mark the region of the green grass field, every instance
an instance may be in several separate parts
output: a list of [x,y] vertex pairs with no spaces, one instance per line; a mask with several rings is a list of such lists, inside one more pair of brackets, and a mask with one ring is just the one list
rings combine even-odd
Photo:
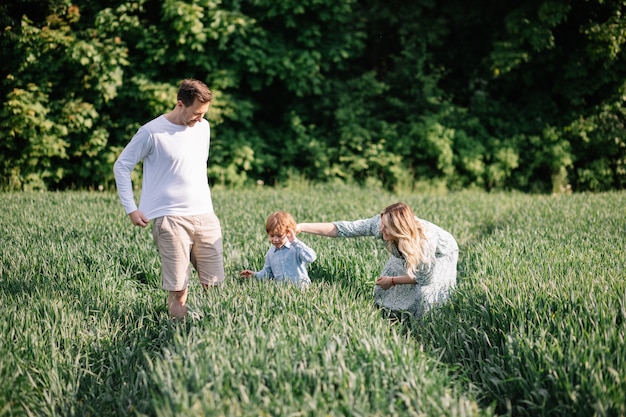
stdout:
[[[118,415],[189,416],[626,416],[626,192],[558,196],[533,196],[515,193],[488,194],[468,191],[443,195],[398,195],[344,186],[301,186],[285,189],[213,190],[214,204],[223,226],[227,275],[225,287],[204,293],[195,279],[191,285],[189,302],[202,317],[198,321],[171,322],[160,283],[160,264],[149,230],[132,227],[115,194],[83,192],[0,194],[0,315],[0,416],[114,416]],[[383,243],[370,238],[332,239],[303,234],[300,238],[316,250],[319,259],[309,267],[313,283],[308,291],[238,279],[239,270],[260,268],[269,244],[263,227],[266,216],[274,210],[289,210],[299,222],[347,220],[370,216],[396,200],[409,203],[418,215],[451,231],[460,244],[459,283],[450,302],[417,322],[393,322],[383,317],[372,303],[373,283],[387,256]]]

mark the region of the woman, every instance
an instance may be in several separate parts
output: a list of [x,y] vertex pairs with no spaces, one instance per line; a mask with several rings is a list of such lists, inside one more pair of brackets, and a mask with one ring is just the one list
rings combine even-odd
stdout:
[[375,304],[383,308],[395,311],[407,311],[415,317],[419,317],[430,308],[446,300],[456,283],[458,252],[457,242],[451,234],[434,224],[416,217],[410,207],[403,203],[397,203],[387,207],[379,214],[371,218],[352,221],[338,221],[330,223],[302,223],[297,225],[297,231],[330,237],[350,237],[373,236],[384,240],[391,255],[377,280],[374,292]]

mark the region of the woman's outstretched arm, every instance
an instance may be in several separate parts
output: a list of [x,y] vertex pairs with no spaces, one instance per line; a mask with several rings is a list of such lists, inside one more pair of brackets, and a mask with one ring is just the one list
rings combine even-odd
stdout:
[[337,237],[338,230],[336,226],[332,223],[298,223],[296,229],[297,233],[301,232],[329,237]]

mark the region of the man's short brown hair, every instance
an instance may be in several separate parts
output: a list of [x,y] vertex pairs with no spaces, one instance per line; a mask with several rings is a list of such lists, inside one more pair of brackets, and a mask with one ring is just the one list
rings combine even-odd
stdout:
[[213,97],[212,93],[206,84],[201,81],[194,79],[186,79],[181,82],[178,92],[177,99],[181,101],[186,106],[191,106],[197,98],[198,102],[204,103],[211,102]]

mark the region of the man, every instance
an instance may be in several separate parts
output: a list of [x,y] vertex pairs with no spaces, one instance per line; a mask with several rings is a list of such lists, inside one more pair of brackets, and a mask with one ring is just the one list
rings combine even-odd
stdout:
[[[115,179],[121,202],[132,223],[137,226],[144,227],[153,219],[153,237],[161,257],[163,286],[168,292],[168,310],[173,318],[183,318],[187,313],[187,290],[191,274],[190,263],[195,267],[203,288],[220,285],[224,282],[223,252],[221,225],[214,211],[207,175],[207,165],[210,142],[210,125],[204,117],[212,100],[212,93],[202,81],[187,79],[181,82],[178,92],[176,106],[170,112],[160,116],[140,127],[114,164]],[[139,161],[143,161],[143,180],[139,208],[135,204],[131,173]]]

